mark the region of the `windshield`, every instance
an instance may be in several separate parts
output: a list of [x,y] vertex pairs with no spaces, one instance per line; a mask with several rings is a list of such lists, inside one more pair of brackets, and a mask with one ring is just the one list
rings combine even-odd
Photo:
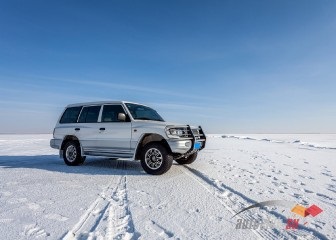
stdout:
[[164,121],[160,115],[154,110],[148,107],[141,105],[130,103],[125,103],[133,118],[133,119],[138,120],[145,120],[160,121]]

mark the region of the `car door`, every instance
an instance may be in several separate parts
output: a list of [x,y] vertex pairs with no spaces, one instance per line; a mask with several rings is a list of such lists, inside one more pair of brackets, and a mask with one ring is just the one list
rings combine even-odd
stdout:
[[101,105],[93,105],[91,106],[85,106],[83,107],[79,117],[77,125],[75,129],[76,134],[75,134],[80,141],[82,147],[85,154],[92,155],[90,154],[94,155],[97,150],[97,145],[96,141],[98,133],[98,120],[101,108]]
[[129,158],[133,156],[133,152],[130,147],[131,137],[131,123],[128,116],[125,121],[118,120],[118,114],[123,113],[127,115],[125,110],[121,104],[109,104],[103,106],[101,117],[99,124],[99,133],[97,139],[101,155],[124,158]]

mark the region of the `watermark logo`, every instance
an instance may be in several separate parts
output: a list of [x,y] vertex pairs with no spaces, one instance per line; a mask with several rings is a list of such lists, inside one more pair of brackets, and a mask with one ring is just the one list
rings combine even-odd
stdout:
[[257,203],[243,209],[236,214],[231,218],[233,218],[248,210],[255,208],[263,208],[269,206],[280,206],[290,210],[294,217],[287,218],[287,222],[285,224],[280,220],[276,218],[270,219],[270,218],[259,220],[238,218],[235,229],[252,229],[256,230],[256,229],[279,228],[284,228],[287,230],[295,230],[299,228],[299,224],[307,225],[309,223],[304,219],[308,216],[315,217],[324,211],[321,208],[314,204],[307,208],[294,202],[282,200],[272,200],[270,201],[266,201]]
[[[313,216],[311,217],[315,217],[318,215],[324,211],[316,205],[314,204],[306,209],[304,206],[296,204],[291,210],[291,212],[305,218],[309,215]],[[287,230],[292,229],[298,229],[300,219],[297,218],[295,219],[288,218],[286,228]],[[309,222],[305,222],[304,225],[305,225]]]

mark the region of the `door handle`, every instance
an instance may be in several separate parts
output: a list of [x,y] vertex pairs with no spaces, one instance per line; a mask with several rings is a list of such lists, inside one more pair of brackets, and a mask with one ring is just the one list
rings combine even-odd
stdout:
[[100,131],[105,131],[105,128],[99,128]]
[[79,128],[75,128],[75,131],[79,131],[81,129]]

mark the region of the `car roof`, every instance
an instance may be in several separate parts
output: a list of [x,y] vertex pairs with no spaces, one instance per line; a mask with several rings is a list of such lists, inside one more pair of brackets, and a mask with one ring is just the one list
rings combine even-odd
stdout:
[[95,105],[100,105],[115,104],[130,103],[137,104],[141,105],[146,106],[146,105],[138,103],[136,103],[128,101],[97,101],[95,102],[88,102],[78,103],[70,104],[66,106],[67,108],[70,107],[84,106]]

